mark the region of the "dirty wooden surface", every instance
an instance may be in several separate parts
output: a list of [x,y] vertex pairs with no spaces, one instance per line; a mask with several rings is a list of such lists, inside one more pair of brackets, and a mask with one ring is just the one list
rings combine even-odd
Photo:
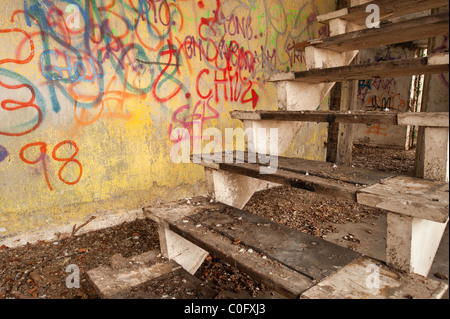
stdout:
[[152,251],[133,258],[126,259],[122,257],[116,258],[117,262],[112,261],[112,267],[106,266],[102,266],[91,270],[87,272],[89,278],[94,285],[101,297],[107,299],[114,299],[121,298],[133,288],[141,284],[177,270],[182,267],[171,261],[157,260],[158,251]]
[[[321,69],[313,69],[308,71],[296,72],[294,81],[314,84],[330,82],[340,82],[352,80],[369,79],[385,78],[406,76],[410,76],[418,74],[430,74],[449,73],[449,67],[448,61],[441,64],[432,65],[428,63],[429,59],[427,56],[422,58],[404,59],[363,64],[358,64],[346,66]],[[443,55],[448,57],[448,54],[441,54]]]
[[[402,1],[394,0],[375,0],[370,2],[370,4],[374,4],[380,7],[381,14],[380,19],[382,21],[397,18],[418,12],[418,7],[422,11],[428,10],[445,6],[449,4],[448,0],[400,0]],[[365,25],[368,14],[366,10],[368,4],[363,4],[352,7],[343,9],[318,16],[317,20],[322,23],[326,23],[330,20],[338,18],[359,25]]]
[[346,52],[371,48],[393,44],[426,39],[443,35],[448,33],[449,23],[449,16],[448,12],[402,22],[385,24],[381,29],[367,29],[348,33],[327,38],[311,40],[299,43],[294,47],[299,51],[303,51],[308,46],[313,46],[317,48],[327,49],[338,52]]
[[385,264],[367,257],[362,257],[339,271],[301,295],[301,299],[440,299],[448,287],[447,284],[436,281],[417,275],[411,275],[391,270]]
[[449,73],[448,53],[440,53],[427,57],[408,59],[398,59],[390,61],[384,61],[372,63],[356,64],[345,66],[312,69],[307,71],[283,73],[275,74],[266,80],[270,82],[289,81],[304,82],[312,84],[339,82],[352,80],[384,78],[406,76],[410,76],[418,74],[430,74]]
[[253,120],[260,121],[264,120],[283,121],[317,122],[340,123],[367,124],[374,124],[397,125],[398,114],[393,112],[380,112],[346,111],[342,112],[338,111],[259,111],[255,112],[251,111],[234,111],[230,113],[233,119],[246,120]]
[[278,121],[316,122],[340,123],[363,124],[377,124],[407,126],[410,125],[425,127],[449,127],[449,112],[432,112],[416,113],[410,112],[398,113],[394,112],[362,111],[255,111],[234,111],[229,113],[233,119],[259,121],[265,120]]
[[241,243],[257,252],[276,260],[282,264],[303,274],[315,280],[322,280],[359,257],[359,254],[351,250],[328,242],[324,240],[267,220],[247,212],[231,208],[227,208],[223,211],[206,212],[191,216],[197,225],[202,225],[230,239]]
[[[255,164],[249,163],[249,153],[235,153],[233,163],[225,163],[225,156],[224,154],[220,163],[207,164],[205,160],[213,161],[213,158],[204,153],[203,157],[203,161],[202,165],[214,169],[218,169],[251,177],[279,184],[293,187],[328,195],[347,200],[356,201],[356,195],[358,190],[362,187],[378,183],[387,178],[394,177],[396,173],[371,171],[365,169],[345,166],[337,166],[331,163],[294,158],[290,158],[278,157],[278,170],[273,174],[260,174],[260,168],[269,165],[260,162],[259,157],[250,156],[250,159],[257,159]],[[241,154],[240,159],[244,158],[245,163],[237,163],[236,158],[236,154]],[[273,159],[270,163],[274,163]]]
[[[208,207],[202,207],[203,200],[193,200],[190,205],[186,204],[182,204],[164,205],[160,207],[151,207],[143,209],[146,216],[153,220],[157,220],[165,225],[172,231],[201,248],[220,258],[241,271],[248,274],[268,287],[288,298],[298,298],[301,293],[312,287],[315,283],[312,279],[276,261],[269,258],[265,258],[256,252],[249,252],[248,248],[196,222],[191,217],[196,214],[216,212],[223,210],[225,206],[218,204],[208,205]],[[179,207],[185,217],[176,220],[167,213],[170,211],[176,212]]]
[[358,203],[360,204],[382,209],[407,216],[414,217],[444,223],[448,220],[449,214],[449,184],[445,182],[426,180],[410,177],[400,176],[395,178],[389,179],[379,184],[360,190],[358,194]]

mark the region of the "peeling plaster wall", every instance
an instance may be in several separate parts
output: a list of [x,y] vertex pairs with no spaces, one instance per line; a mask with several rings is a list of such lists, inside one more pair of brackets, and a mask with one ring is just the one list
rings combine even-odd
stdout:
[[[127,212],[150,204],[156,200],[171,200],[205,193],[204,172],[201,166],[171,163],[169,154],[176,141],[171,141],[170,136],[178,127],[192,131],[193,120],[201,121],[202,129],[236,127],[243,124],[230,118],[229,112],[233,110],[276,109],[277,97],[276,85],[262,81],[264,77],[277,71],[304,70],[303,56],[292,48],[295,42],[328,35],[327,27],[316,23],[316,16],[333,10],[333,1],[315,0],[290,1],[270,0],[236,1],[228,0],[126,0],[69,0],[63,1],[25,0],[21,1],[1,1],[0,9],[0,239],[80,223],[92,216],[127,216]],[[307,147],[317,140],[325,139],[326,127],[307,131],[295,142],[303,148],[305,158],[324,158],[324,146],[311,149]],[[293,147],[290,153],[295,154],[299,150]]]

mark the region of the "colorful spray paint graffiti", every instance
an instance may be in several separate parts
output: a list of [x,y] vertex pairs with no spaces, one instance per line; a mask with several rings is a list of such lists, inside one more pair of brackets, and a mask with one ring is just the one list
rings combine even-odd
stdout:
[[9,154],[6,148],[0,145],[0,163],[4,161],[9,155]]
[[[43,205],[61,205],[93,201],[92,193],[98,192],[100,198],[107,199],[127,189],[148,189],[154,185],[175,188],[180,184],[198,183],[204,178],[199,171],[189,173],[183,168],[173,166],[169,159],[170,148],[183,137],[172,138],[181,127],[192,133],[194,120],[202,124],[201,133],[208,127],[224,128],[233,126],[228,112],[235,109],[272,109],[276,107],[276,87],[263,81],[266,76],[279,71],[300,70],[304,67],[302,54],[293,50],[296,42],[328,34],[328,28],[316,22],[316,16],[334,9],[329,2],[320,0],[291,1],[271,0],[214,0],[208,1],[186,0],[25,0],[0,5],[0,176],[17,197],[27,198],[19,207],[9,199],[1,197],[2,209],[7,211],[30,210]],[[21,188],[14,186],[30,178],[40,187],[37,194],[36,186]],[[62,195],[69,188],[78,195]]]
[[[397,112],[403,112],[407,111],[407,104],[404,98],[408,91],[402,93],[397,91],[396,82],[396,78],[389,78],[385,79],[380,79],[360,80],[358,84],[358,105],[360,110],[367,111],[375,111],[388,112],[392,111]],[[368,136],[388,137],[390,125],[374,124],[376,125],[368,125],[365,134]]]

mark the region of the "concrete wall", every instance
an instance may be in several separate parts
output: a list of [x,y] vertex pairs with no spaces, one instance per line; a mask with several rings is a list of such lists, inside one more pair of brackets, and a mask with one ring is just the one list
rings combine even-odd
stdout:
[[[365,111],[380,111],[405,112],[410,110],[410,98],[412,81],[412,77],[406,77],[400,77],[379,79],[363,80],[359,81],[358,90],[358,110]],[[361,144],[397,148],[407,148],[409,133],[408,127],[401,126],[383,125],[357,125],[355,129],[355,144]],[[415,50],[412,48],[397,46],[386,47],[364,50],[361,51],[361,63],[367,63],[400,59],[414,58]]]
[[[317,0],[286,1],[274,0],[237,1],[231,0],[202,1],[194,0],[115,0],[26,0],[22,1],[1,1],[0,9],[0,239],[40,231],[60,229],[70,230],[73,224],[82,222],[94,214],[107,225],[110,220],[117,222],[135,217],[131,211],[157,200],[171,200],[205,193],[203,168],[195,165],[174,165],[168,156],[175,141],[170,140],[170,133],[179,128],[192,129],[192,120],[200,120],[204,129],[211,127],[223,128],[240,126],[241,122],[231,120],[229,110],[277,109],[277,92],[274,84],[265,84],[262,79],[272,72],[304,69],[303,56],[292,49],[295,42],[327,35],[328,29],[316,22],[316,16],[333,10],[333,1]],[[326,126],[311,131],[297,141],[303,147],[326,135]],[[306,158],[324,158],[323,146],[318,149],[304,149]],[[298,153],[298,148],[292,148],[291,153]]]

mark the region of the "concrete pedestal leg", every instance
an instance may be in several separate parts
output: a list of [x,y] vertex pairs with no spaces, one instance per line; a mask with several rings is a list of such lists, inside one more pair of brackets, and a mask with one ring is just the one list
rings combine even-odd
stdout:
[[163,256],[168,259],[176,262],[192,275],[194,275],[209,254],[208,252],[188,241],[165,227],[159,226],[159,232],[161,251]]
[[440,223],[432,221],[389,213],[387,223],[387,233],[386,260],[387,264],[393,268],[405,271],[409,273],[415,273],[426,277],[429,273],[436,253],[448,223]]

